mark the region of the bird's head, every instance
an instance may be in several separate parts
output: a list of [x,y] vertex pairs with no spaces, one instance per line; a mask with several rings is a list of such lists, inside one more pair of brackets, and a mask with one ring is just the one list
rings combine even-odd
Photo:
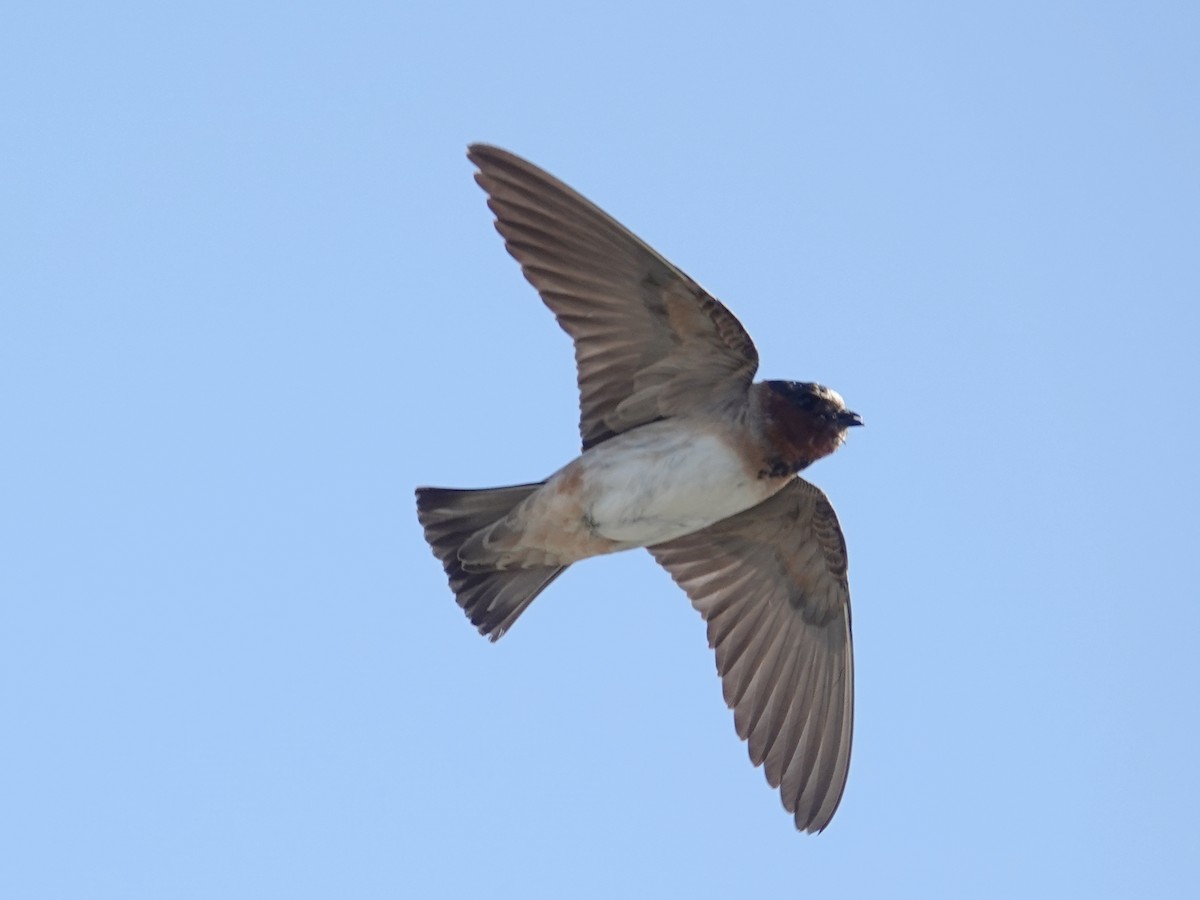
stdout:
[[763,385],[767,388],[767,414],[771,424],[770,438],[783,458],[798,471],[816,460],[833,452],[844,442],[847,429],[864,424],[861,415],[847,409],[841,394],[830,388],[813,382],[767,381]]

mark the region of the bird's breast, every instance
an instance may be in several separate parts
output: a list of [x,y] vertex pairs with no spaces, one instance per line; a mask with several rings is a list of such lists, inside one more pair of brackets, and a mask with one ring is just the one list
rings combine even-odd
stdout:
[[787,479],[759,478],[756,465],[740,447],[736,435],[703,425],[687,426],[675,421],[647,425],[614,438],[588,451],[567,469],[577,468],[579,496],[588,527],[596,534],[628,546],[649,546],[692,533],[760,503],[780,488]]

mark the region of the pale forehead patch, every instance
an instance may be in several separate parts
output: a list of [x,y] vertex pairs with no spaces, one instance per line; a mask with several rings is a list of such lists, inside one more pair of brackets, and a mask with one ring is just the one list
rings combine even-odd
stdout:
[[818,391],[828,399],[832,401],[840,408],[845,409],[845,404],[843,397],[834,389],[821,385],[817,385]]

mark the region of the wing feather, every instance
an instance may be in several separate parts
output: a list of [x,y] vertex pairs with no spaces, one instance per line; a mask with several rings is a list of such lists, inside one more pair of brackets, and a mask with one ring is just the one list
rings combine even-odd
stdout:
[[485,191],[507,248],[575,344],[581,411],[580,428],[584,449],[646,422],[687,412],[699,406],[741,400],[752,381],[759,361],[754,345],[736,318],[715,298],[594,204],[529,162],[497,148],[476,143],[467,154],[479,169],[475,179]]
[[748,742],[751,762],[764,765],[768,783],[779,788],[783,805],[794,817],[797,828],[811,832],[825,829],[837,808],[845,787],[852,743],[853,677],[851,625],[845,544],[836,515],[823,492],[799,477],[762,504],[693,534],[649,549],[685,591],[706,621],[727,703],[734,709],[736,733]]

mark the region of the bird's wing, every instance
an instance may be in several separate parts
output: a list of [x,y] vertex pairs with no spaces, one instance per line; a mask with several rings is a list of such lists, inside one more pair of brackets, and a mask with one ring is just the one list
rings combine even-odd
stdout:
[[706,622],[727,704],[734,710],[737,734],[748,742],[753,765],[764,764],[767,781],[780,789],[782,802],[802,831],[820,831],[829,823],[840,801],[846,781],[851,748],[853,705],[853,667],[846,545],[835,513],[824,492],[798,477],[763,503],[693,534],[648,549],[686,592]]
[[477,143],[469,148],[468,156],[479,169],[475,179],[485,190],[507,248],[574,342],[581,399],[581,434],[585,449],[640,424],[683,413],[698,406],[740,400],[751,383],[759,361],[754,345],[740,323],[721,303],[602,210],[547,173],[509,152]]

